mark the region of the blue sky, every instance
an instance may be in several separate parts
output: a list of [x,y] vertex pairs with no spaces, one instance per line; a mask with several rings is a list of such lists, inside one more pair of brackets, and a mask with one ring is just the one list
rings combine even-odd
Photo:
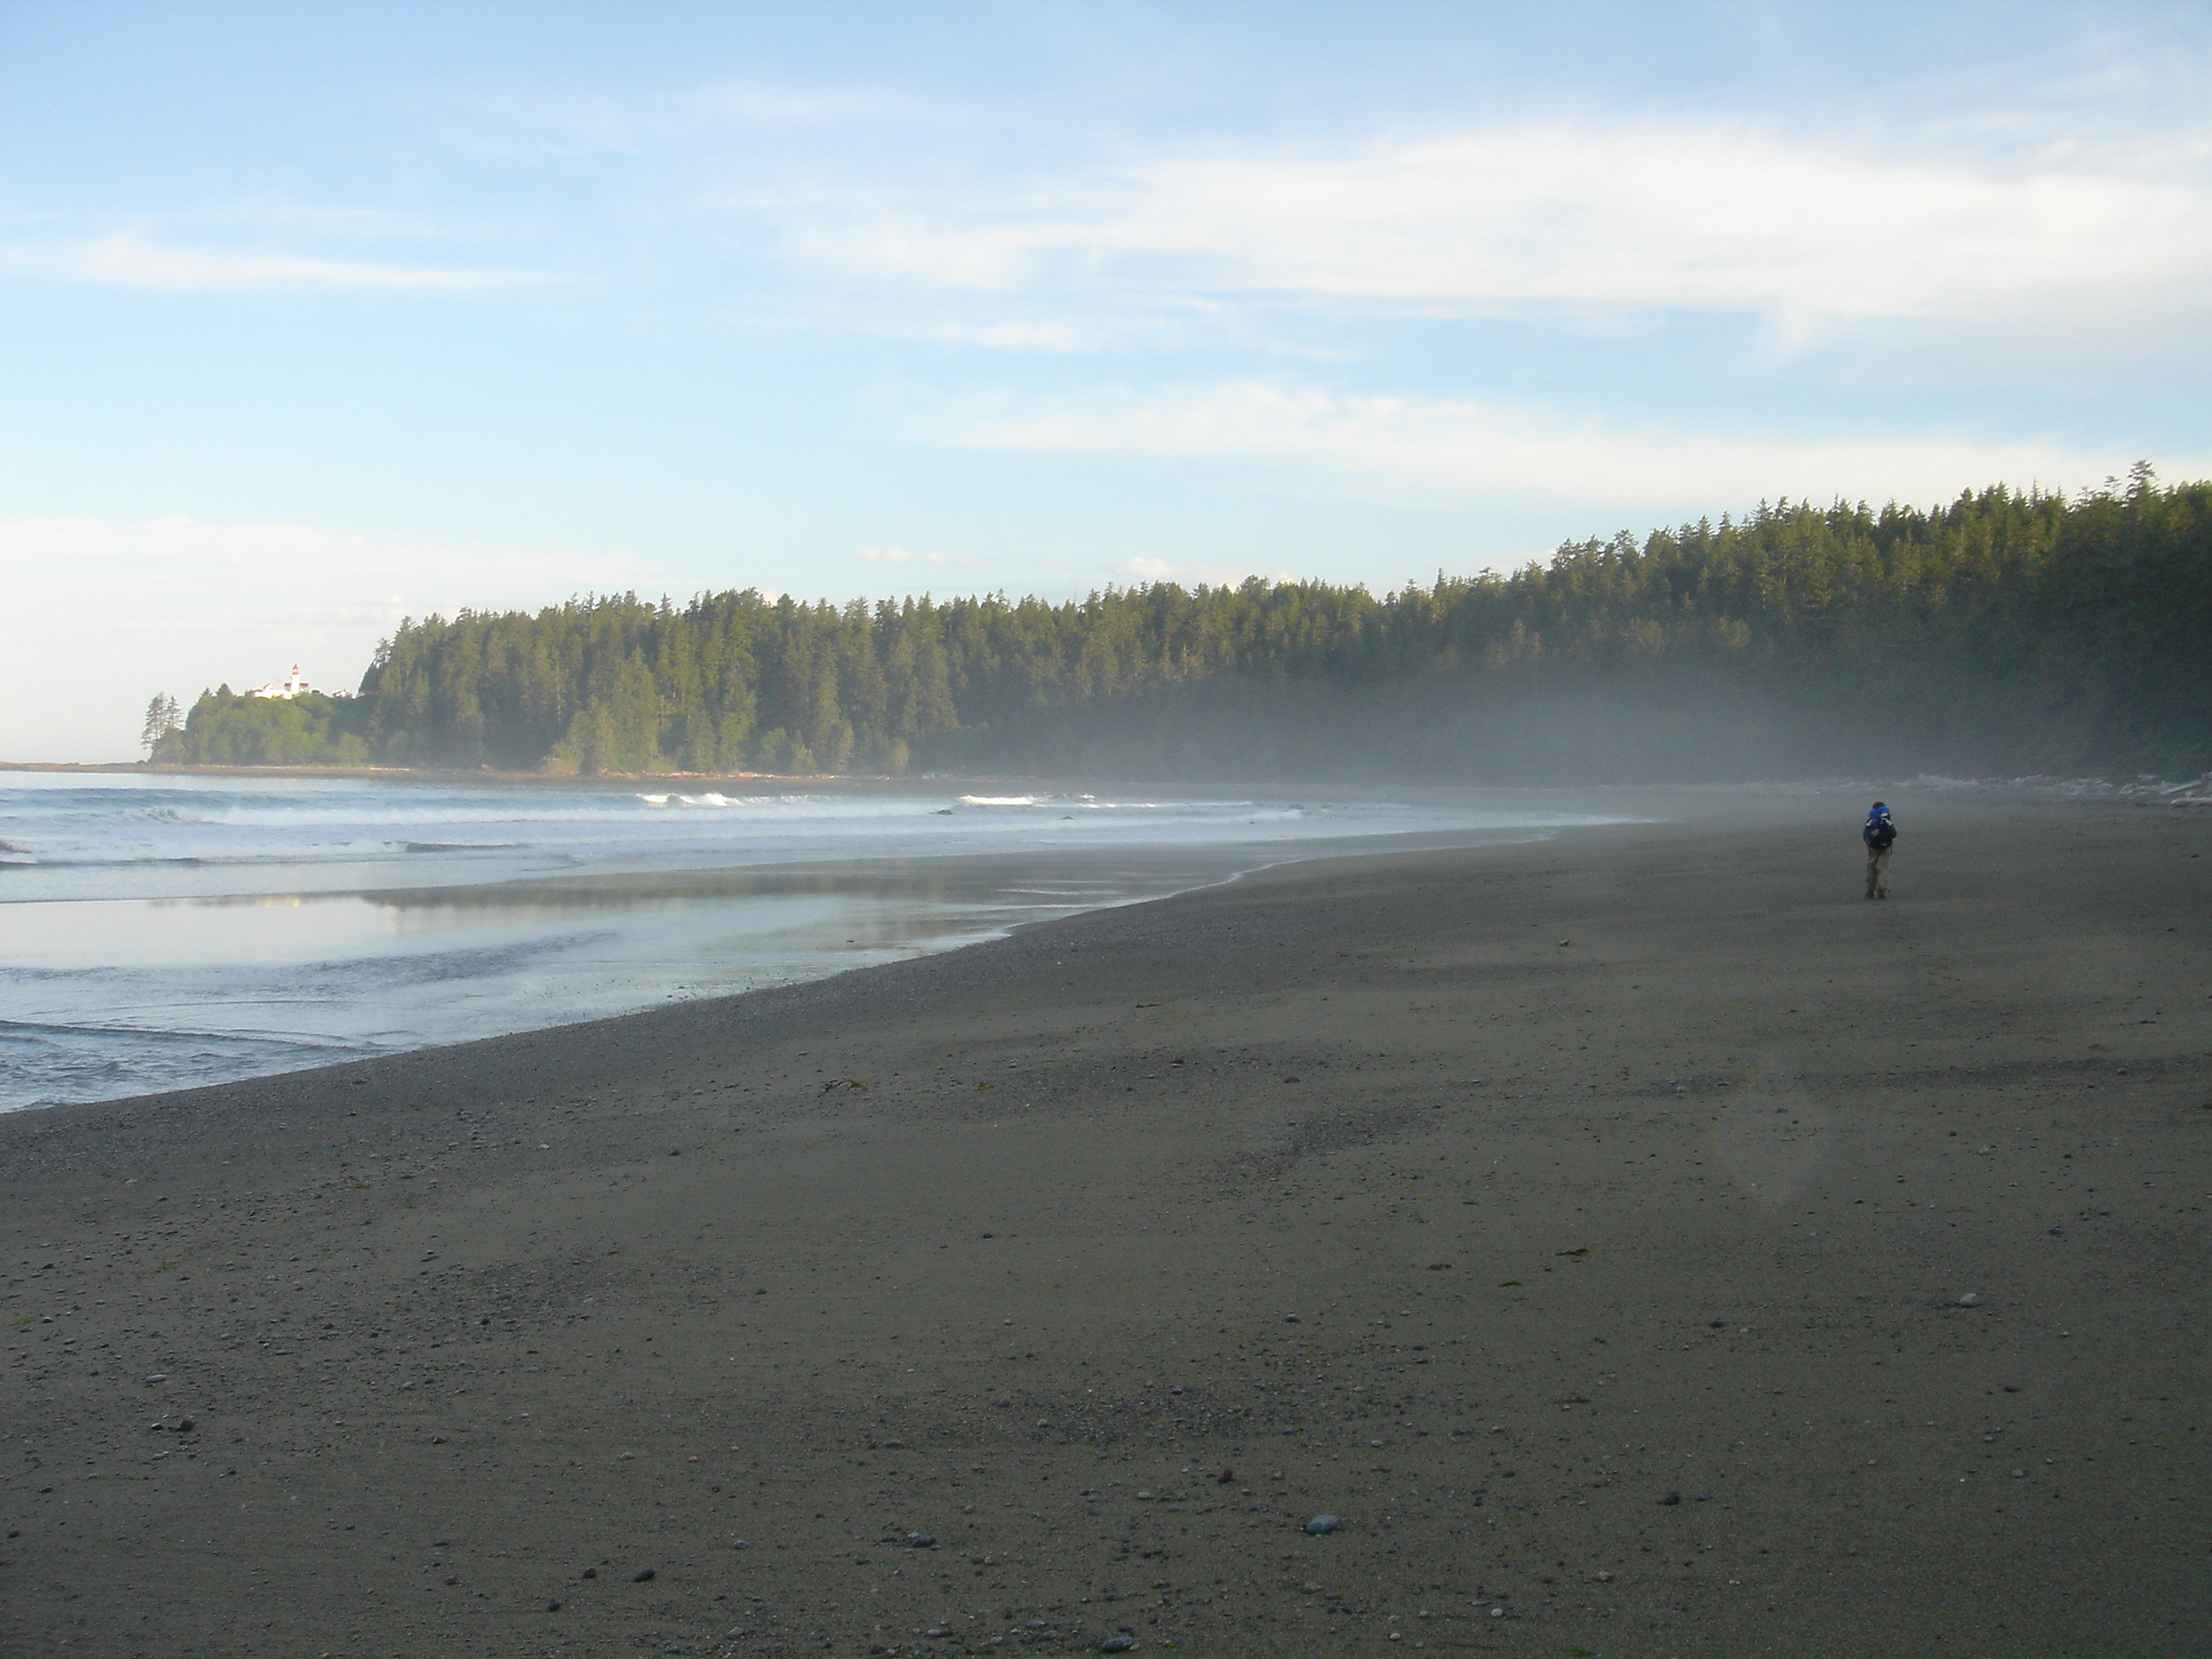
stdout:
[[1562,540],[1743,509],[1775,495],[1934,502],[1986,481],[2079,488],[2148,457],[2170,478],[2212,473],[2204,386],[2212,336],[2212,13],[2197,5],[284,5],[0,4],[0,758],[127,758],[148,695],[278,678],[296,659],[319,685],[349,686],[400,616],[556,602],[575,591],[757,587],[813,597],[998,588],[1067,596],[1110,583],[1310,575],[1381,588],[1540,557]]

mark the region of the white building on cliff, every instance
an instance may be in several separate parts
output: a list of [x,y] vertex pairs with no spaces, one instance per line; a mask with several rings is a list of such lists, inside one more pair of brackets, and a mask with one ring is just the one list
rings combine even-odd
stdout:
[[248,695],[254,697],[289,700],[312,689],[303,676],[300,666],[295,663],[287,680],[280,683],[267,684],[252,689]]

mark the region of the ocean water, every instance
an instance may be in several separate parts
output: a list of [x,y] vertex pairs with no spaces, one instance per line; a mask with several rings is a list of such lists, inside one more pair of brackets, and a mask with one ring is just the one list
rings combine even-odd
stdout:
[[1197,792],[964,793],[918,785],[796,791],[326,779],[0,772],[0,1110],[139,1094],[634,1010],[669,1001],[808,979],[993,936],[1023,923],[1188,889],[1280,861],[1376,845],[1374,838],[1518,839],[1595,818],[1310,795],[1274,800]]

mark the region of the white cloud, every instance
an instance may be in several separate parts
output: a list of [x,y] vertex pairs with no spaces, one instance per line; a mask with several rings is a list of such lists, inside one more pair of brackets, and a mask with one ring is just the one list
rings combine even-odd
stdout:
[[[945,411],[926,424],[929,434],[978,448],[1255,460],[1327,470],[1350,492],[1409,504],[1463,505],[1485,502],[1604,506],[1648,512],[1704,511],[1782,494],[1825,501],[1834,496],[1931,503],[1993,482],[2073,488],[2122,472],[2137,456],[2087,451],[2053,441],[1980,442],[1960,436],[1805,437],[1617,425],[1532,407],[1469,399],[1353,394],[1258,380],[1238,380],[1091,400],[1007,400]],[[2153,457],[2170,477],[2212,472],[2212,457]]]
[[547,279],[526,272],[491,269],[447,268],[226,248],[190,247],[150,240],[126,231],[77,243],[14,244],[0,250],[0,261],[15,270],[51,278],[104,286],[162,290],[261,290],[280,288],[357,288],[420,292],[480,290],[540,282]]
[[723,80],[685,89],[658,89],[647,98],[580,87],[515,87],[476,90],[434,106],[429,119],[469,150],[508,159],[571,159],[643,155],[657,150],[710,148],[767,132],[782,135],[795,129],[844,126],[899,119],[942,120],[945,113],[923,99],[886,89],[801,88],[747,80]]
[[[1384,138],[1333,149],[1221,150],[1036,180],[1025,188],[949,195],[814,192],[749,204],[780,219],[793,254],[858,275],[998,296],[1122,297],[1189,305],[1235,295],[1433,314],[1509,314],[1551,309],[1701,311],[1763,315],[1794,333],[1835,322],[1897,320],[1981,324],[2000,319],[2081,319],[2085,307],[2204,318],[2212,274],[2212,197],[2200,161],[2047,152],[1994,161],[1951,154],[1890,154],[1717,125],[1555,123]],[[1066,349],[1066,329],[1032,321],[1009,332],[1005,345]]]
[[1064,574],[1082,568],[1065,561],[1024,557],[956,556],[933,551],[918,552],[899,548],[876,549],[859,549],[854,556],[862,563],[874,565],[914,565],[967,570],[1028,570]]
[[463,607],[538,606],[565,592],[663,587],[634,555],[381,539],[340,528],[279,522],[214,524],[175,515],[137,524],[54,516],[0,521],[0,578],[10,601],[0,611],[0,760],[129,760],[147,699],[164,690],[188,703],[200,689],[226,680],[236,687],[274,680],[296,661],[319,688],[351,689],[378,643],[401,618]]
[[[1140,557],[1121,561],[1114,567],[1117,573],[1144,584],[1173,582],[1181,585],[1233,586],[1258,572],[1250,567],[1214,564],[1179,564],[1154,557]],[[1274,572],[1273,580],[1295,580],[1291,572]]]

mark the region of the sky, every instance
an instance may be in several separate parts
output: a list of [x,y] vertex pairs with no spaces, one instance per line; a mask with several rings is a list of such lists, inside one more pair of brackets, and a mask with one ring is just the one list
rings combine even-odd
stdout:
[[1741,511],[1778,497],[1934,504],[1993,482],[2076,491],[2148,459],[2169,481],[2212,474],[2212,10],[2200,4],[219,4],[0,1],[0,760],[132,759],[149,698],[279,680],[296,661],[319,687],[349,688],[402,618],[548,604],[580,593],[749,588],[810,598],[1002,590],[1068,598],[1113,584],[1314,578],[1383,588],[1541,559],[1562,541]]

